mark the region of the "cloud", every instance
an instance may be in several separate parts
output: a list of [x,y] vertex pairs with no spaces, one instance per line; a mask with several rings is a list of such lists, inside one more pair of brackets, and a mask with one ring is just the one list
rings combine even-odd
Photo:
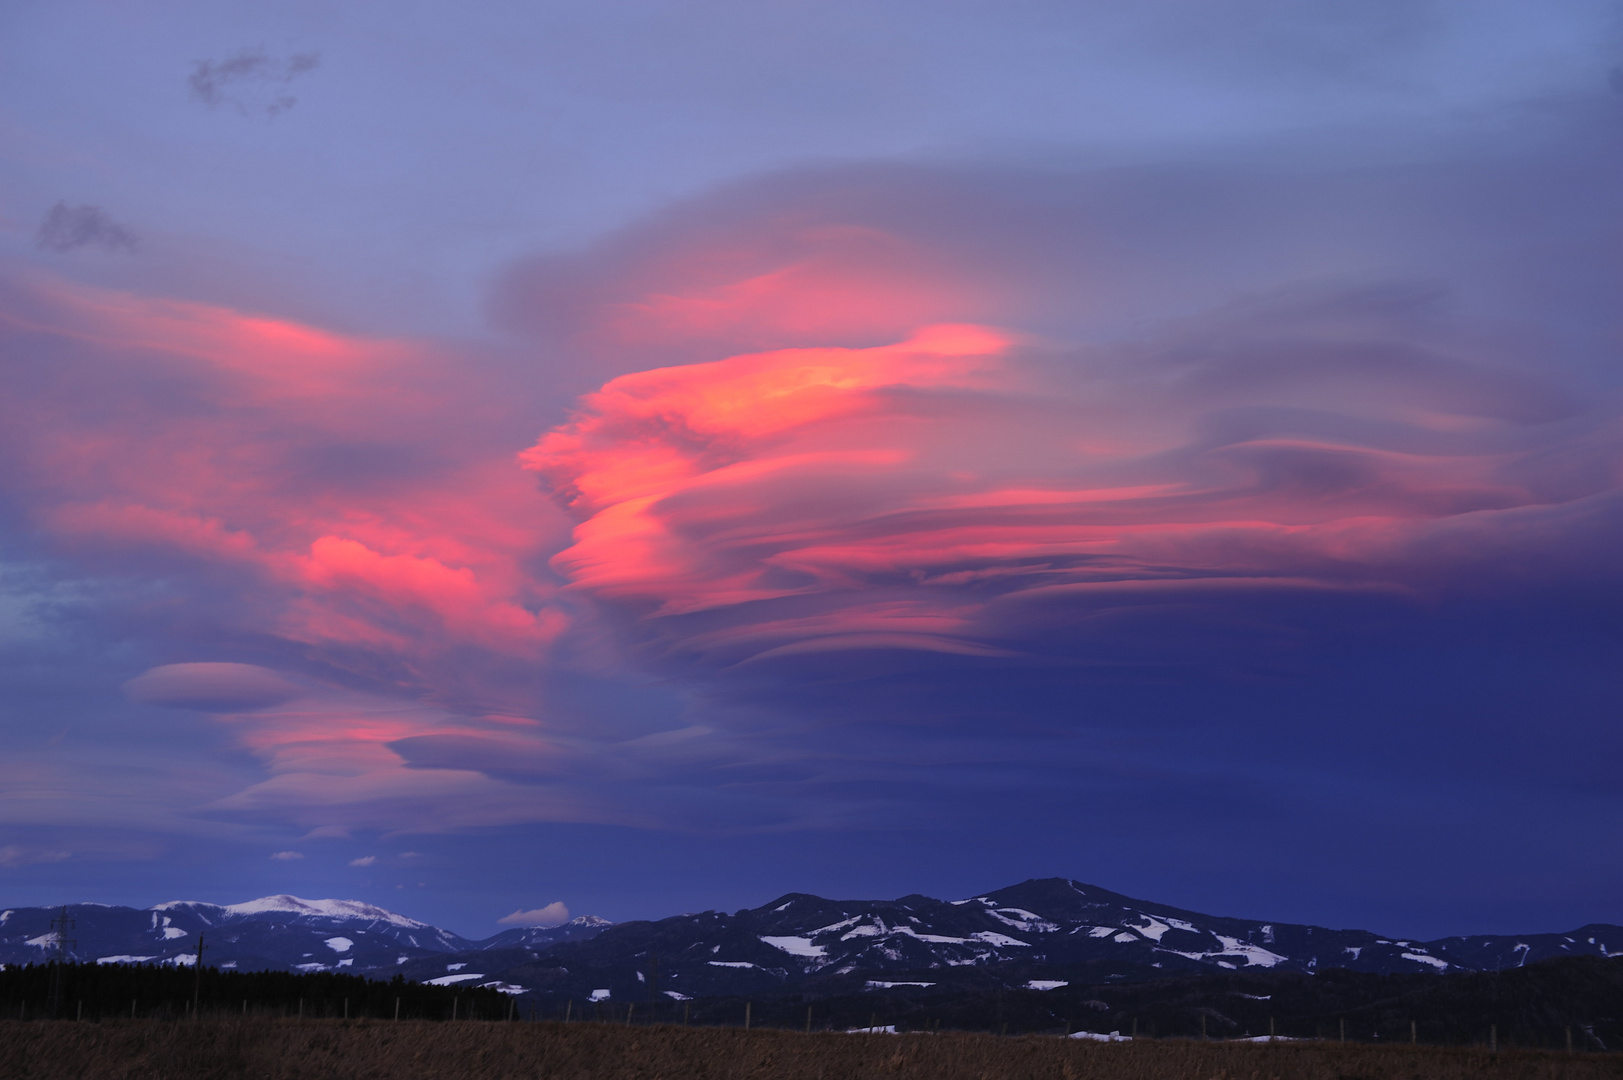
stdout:
[[7,844],[0,846],[0,868],[10,869],[28,865],[55,863],[65,861],[72,857],[72,853],[67,851],[43,849],[27,845]]
[[[0,476],[8,543],[65,579],[128,673],[136,700],[211,712],[212,722],[140,711],[142,723],[192,725],[150,741],[156,755],[214,754],[232,770],[172,796],[194,819],[298,826],[313,838],[568,823],[721,831],[940,822],[1123,793],[1119,805],[1168,804],[1237,776],[1317,776],[1333,755],[1315,732],[1390,724],[1445,757],[1427,695],[1468,683],[1438,651],[1508,648],[1545,611],[1597,626],[1618,584],[1620,405],[1599,357],[1612,355],[1618,259],[1592,229],[1620,208],[1600,139],[1514,161],[1221,163],[1123,171],[916,165],[812,170],[760,179],[677,207],[588,249],[520,265],[500,289],[502,317],[534,338],[517,359],[466,345],[364,338],[246,311],[57,283],[0,283],[0,345],[17,361],[0,410]],[[1407,696],[1329,721],[1327,705],[1261,701],[1283,685],[1396,686]],[[1408,656],[1422,674],[1374,676]],[[186,662],[227,656],[250,672]]]
[[[1623,408],[1602,359],[1615,351],[1616,319],[1593,282],[1623,283],[1623,264],[1585,233],[1596,214],[1623,211],[1617,189],[1599,178],[1616,164],[1583,122],[1548,160],[1436,156],[1426,167],[1263,162],[1077,172],[880,166],[770,176],[682,206],[584,251],[520,265],[497,294],[501,317],[572,359],[561,380],[600,372],[567,419],[544,430],[521,459],[577,524],[552,568],[640,670],[689,689],[707,726],[743,735],[744,759],[711,768],[714,792],[736,773],[775,778],[738,784],[741,812],[781,799],[793,824],[886,822],[975,829],[969,808],[999,790],[1043,819],[1117,798],[1196,812],[1210,776],[1273,793],[1291,777],[1392,775],[1375,748],[1397,740],[1434,760],[1450,743],[1436,703],[1464,694],[1483,724],[1514,727],[1509,708],[1454,662],[1503,648],[1524,698],[1561,694],[1574,747],[1599,721],[1530,627],[1598,627],[1623,594],[1613,547],[1623,527]],[[403,757],[493,769],[502,755],[486,742],[451,738],[398,745]],[[1338,730],[1371,733],[1366,753],[1325,766]],[[582,765],[511,754],[509,776]],[[1574,171],[1583,206],[1546,197]],[[854,235],[869,249],[909,254],[860,267]],[[1520,263],[1534,236],[1547,247],[1537,275]],[[849,306],[832,286],[849,273],[864,295]],[[1314,700],[1324,686],[1343,687],[1345,707]],[[1554,752],[1540,774],[1558,784]]]
[[541,908],[527,911],[519,910],[497,920],[498,925],[529,927],[552,927],[568,922],[570,918],[569,910],[563,902],[556,901]]
[[260,708],[282,703],[300,695],[303,690],[277,673],[256,665],[224,662],[195,662],[161,666],[151,669],[125,684],[124,689],[129,697],[142,703],[217,712],[229,712]]
[[364,856],[350,860],[348,865],[352,867],[369,867],[377,863],[377,856]]
[[[1046,668],[1161,672],[1190,665],[1231,672],[1268,654],[1282,662],[1330,634],[1330,610],[1360,608],[1404,623],[1426,605],[1497,596],[1530,573],[1552,590],[1592,573],[1615,579],[1592,536],[1612,529],[1619,484],[1619,406],[1595,364],[1614,347],[1615,320],[1586,288],[1533,288],[1506,229],[1573,253],[1545,264],[1552,281],[1623,280],[1617,259],[1585,238],[1586,220],[1621,209],[1594,118],[1572,114],[1541,133],[1564,147],[1526,156],[1449,146],[1420,169],[1370,153],[1356,166],[1321,153],[1099,170],[902,165],[795,171],[741,183],[670,209],[587,250],[519,264],[496,290],[496,315],[569,355],[603,373],[566,421],[543,432],[522,460],[576,520],[571,543],[551,559],[573,595],[592,598],[641,663],[732,703],[767,709],[775,686],[859,687],[917,665],[956,665],[1002,687],[992,672]],[[1586,209],[1545,196],[1576,174]],[[938,704],[928,693],[904,707],[927,716]]]
[[[416,344],[349,337],[251,313],[62,284],[0,282],[4,351],[26,358],[0,408],[8,513],[36,558],[71,561],[100,584],[74,603],[95,607],[97,626],[130,639],[153,666],[127,683],[131,700],[213,713],[275,772],[208,797],[219,813],[258,813],[312,829],[411,823],[577,817],[567,798],[507,787],[466,771],[410,769],[384,744],[409,736],[536,724],[535,673],[570,620],[553,581],[532,571],[566,523],[511,460],[532,424],[512,419],[521,395],[492,389],[513,378],[476,354],[450,356]],[[155,574],[169,582],[167,601],[146,589]],[[441,799],[461,805],[441,815]]]
[[1432,588],[1438,568],[1421,552],[1440,528],[1469,530],[1482,550],[1560,505],[1600,515],[1617,481],[1598,473],[1578,485],[1550,460],[1597,436],[1600,459],[1616,459],[1613,412],[1585,408],[1544,380],[1462,360],[1445,334],[1431,341],[1407,324],[1423,294],[1387,289],[1289,294],[1207,315],[1126,350],[1046,351],[987,328],[932,327],[896,344],[866,349],[782,350],[619,377],[584,399],[573,420],[544,436],[523,459],[580,519],[571,545],[552,560],[578,589],[628,607],[673,656],[716,667],[821,653],[916,650],[995,659],[1060,647],[1051,618],[1070,607],[1078,633],[1105,608],[1177,595],[1180,606],[1232,607],[1237,596],[1284,590],[1411,593]]
[[292,861],[301,860],[306,857],[300,852],[289,850],[274,853],[269,857],[273,860],[282,861]]
[[71,206],[59,201],[47,213],[35,235],[35,246],[40,250],[62,254],[90,245],[109,253],[125,252],[133,254],[140,249],[139,240],[131,231],[108,216],[100,207],[88,205]]
[[269,118],[293,107],[297,101],[289,89],[294,80],[319,66],[320,56],[316,53],[293,54],[285,59],[273,59],[261,47],[247,47],[221,61],[197,61],[188,80],[192,98],[210,108],[229,103],[245,115],[262,112]]

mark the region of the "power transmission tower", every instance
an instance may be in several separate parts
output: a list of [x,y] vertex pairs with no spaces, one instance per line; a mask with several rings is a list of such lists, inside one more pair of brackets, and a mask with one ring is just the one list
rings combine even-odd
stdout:
[[200,930],[196,953],[195,963],[194,994],[192,1016],[194,1020],[199,1018],[198,1013],[201,979],[203,968],[204,938],[204,932]]
[[48,1013],[49,1017],[56,1017],[60,1011],[62,970],[70,954],[70,948],[76,948],[77,942],[66,937],[67,932],[75,928],[76,922],[68,916],[68,907],[64,904],[50,923],[53,946]]

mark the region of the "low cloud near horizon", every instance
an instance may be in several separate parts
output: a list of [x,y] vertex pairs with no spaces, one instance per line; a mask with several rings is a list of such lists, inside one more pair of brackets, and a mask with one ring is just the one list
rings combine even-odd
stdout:
[[569,921],[570,913],[563,901],[556,901],[541,908],[526,911],[518,910],[497,920],[498,926],[539,927],[543,928],[557,926]]

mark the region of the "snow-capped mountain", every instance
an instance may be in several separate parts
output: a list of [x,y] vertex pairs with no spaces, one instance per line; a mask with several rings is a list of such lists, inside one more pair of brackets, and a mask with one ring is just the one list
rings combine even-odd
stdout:
[[[1315,973],[1336,967],[1377,974],[1498,970],[1558,956],[1623,956],[1623,927],[1597,924],[1563,934],[1454,937],[1425,942],[1350,930],[1212,916],[1137,899],[1069,879],[1040,879],[955,902],[914,895],[890,901],[835,901],[797,892],[737,913],[708,912],[616,925],[590,915],[553,928],[513,928],[478,942],[359,901],[309,901],[281,895],[230,906],[176,901],[145,909],[72,904],[69,956],[102,962],[194,963],[198,932],[206,934],[205,964],[241,969],[334,970],[447,984],[500,985],[509,991],[582,998],[638,999],[768,994],[781,991],[841,993],[892,988],[1051,988],[1223,971]],[[40,962],[57,953],[52,907],[0,911],[0,963]]]
[[611,921],[595,916],[581,916],[554,927],[526,927],[510,929],[480,942],[477,947],[482,951],[511,948],[543,950],[559,943],[590,939],[602,930],[614,925]]
[[832,993],[898,987],[983,988],[994,985],[1035,989],[1243,969],[1309,973],[1335,968],[1377,973],[1493,970],[1558,956],[1623,954],[1623,927],[1594,925],[1566,934],[1452,938],[1429,942],[1386,937],[1370,932],[1217,917],[1136,899],[1066,879],[1045,879],[950,903],[916,894],[893,901],[834,902],[806,894],[789,894],[759,908],[729,914],[709,912],[615,926],[584,942],[560,944],[501,969],[493,953],[465,969],[552,994],[646,999],[652,990],[669,998],[767,994],[785,990]]
[[242,970],[278,969],[310,971],[348,969],[356,973],[390,972],[409,962],[479,949],[482,945],[530,935],[539,943],[579,940],[611,924],[590,916],[559,928],[507,931],[481,943],[367,903],[350,900],[308,900],[279,894],[230,906],[178,900],[143,909],[89,904],[68,905],[67,914],[73,925],[64,933],[54,925],[60,908],[20,908],[0,911],[0,963],[28,963],[49,959],[60,952],[73,958],[108,963],[195,964],[199,933],[204,934],[204,964]]

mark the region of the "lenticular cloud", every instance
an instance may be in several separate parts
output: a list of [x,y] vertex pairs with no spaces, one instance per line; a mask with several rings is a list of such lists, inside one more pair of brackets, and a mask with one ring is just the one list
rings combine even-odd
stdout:
[[1138,604],[1166,609],[1177,623],[1233,614],[1263,595],[1376,595],[1407,603],[1443,587],[1478,586],[1557,539],[1569,547],[1575,520],[1603,521],[1616,511],[1617,423],[1607,411],[1581,405],[1485,346],[1448,330],[1434,297],[1396,288],[1280,296],[1210,314],[1128,347],[1053,349],[992,327],[927,326],[903,342],[873,348],[790,349],[620,376],[584,398],[570,421],[542,437],[522,460],[579,519],[571,545],[552,561],[576,588],[633,612],[669,653],[723,665],[832,650],[903,650],[1002,657],[1090,648],[1110,614]]

